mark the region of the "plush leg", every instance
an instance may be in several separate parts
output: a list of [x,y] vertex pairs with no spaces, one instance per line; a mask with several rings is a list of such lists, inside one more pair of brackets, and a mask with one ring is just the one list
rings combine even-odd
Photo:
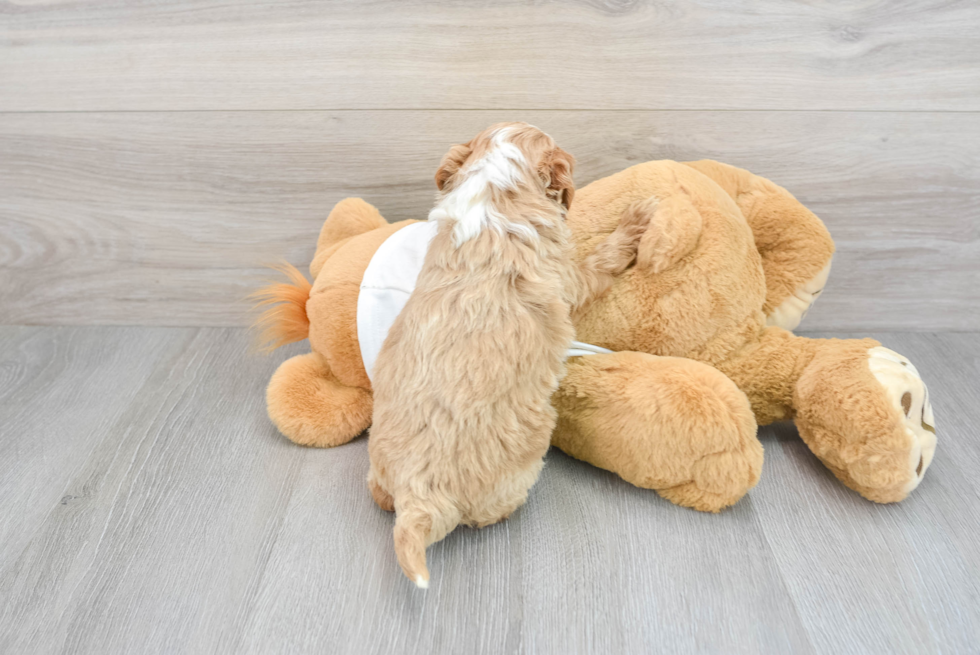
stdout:
[[686,163],[715,181],[735,200],[751,228],[761,256],[766,279],[767,293],[764,309],[768,325],[792,330],[797,327],[823,288],[829,274],[834,245],[831,237],[821,220],[786,190],[770,181],[739,168],[709,160]]
[[806,339],[777,328],[767,328],[759,341],[718,366],[747,394],[760,424],[793,418],[805,443],[844,484],[876,502],[898,502],[919,484],[932,459],[936,443],[933,417],[927,390],[914,366],[905,358],[882,347],[874,340]]
[[320,447],[332,447],[346,443],[361,433],[370,425],[373,405],[371,393],[365,389],[345,386],[337,381],[323,358],[315,352],[294,357],[282,363],[272,377],[267,389],[267,407],[270,418],[280,431],[291,440],[301,445]]
[[632,352],[572,358],[567,373],[553,399],[560,416],[551,443],[570,455],[616,473],[632,484],[653,490],[671,502],[702,511],[715,512],[738,501],[760,478],[764,450],[756,437],[756,425],[746,398],[725,376],[709,366],[688,359],[661,357]]
[[872,501],[884,503],[901,501],[920,483],[933,458],[936,446],[935,423],[927,389],[918,372],[908,359],[886,348],[860,341],[835,341],[826,342],[798,381],[794,402],[797,413],[796,423],[803,440],[842,483]]
[[[759,338],[733,355],[728,360],[712,362],[717,368],[731,379],[747,396],[759,425],[766,425],[777,421],[794,419],[793,396],[797,382],[819,348],[821,341],[798,337],[781,328],[770,327],[763,329]],[[869,340],[865,348],[877,344]]]

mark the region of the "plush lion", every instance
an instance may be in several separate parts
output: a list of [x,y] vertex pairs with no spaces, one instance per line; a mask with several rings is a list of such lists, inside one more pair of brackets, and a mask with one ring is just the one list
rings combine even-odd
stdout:
[[[744,170],[715,162],[652,161],[632,167],[578,190],[567,217],[581,258],[615,228],[626,208],[639,200],[656,198],[649,228],[641,242],[636,263],[576,321],[577,336],[584,348],[568,360],[566,375],[552,400],[560,415],[551,443],[570,455],[613,472],[680,505],[714,513],[738,501],[759,479],[764,458],[756,426],[793,419],[804,442],[842,483],[875,502],[899,502],[919,484],[934,455],[937,435],[927,390],[912,362],[872,340],[807,339],[791,334],[824,286],[835,247],[822,222],[784,189]],[[360,435],[371,423],[372,395],[358,336],[375,328],[358,323],[358,299],[366,291],[365,272],[383,270],[397,259],[391,242],[376,259],[381,244],[416,220],[388,224],[374,207],[359,199],[345,199],[333,209],[321,231],[311,268],[313,286],[295,269],[287,269],[293,281],[259,291],[261,300],[275,305],[262,316],[272,347],[308,337],[312,352],[286,360],[271,378],[267,394],[269,416],[282,433],[300,445],[335,447]],[[397,302],[411,292],[411,272],[390,276],[382,295]]]

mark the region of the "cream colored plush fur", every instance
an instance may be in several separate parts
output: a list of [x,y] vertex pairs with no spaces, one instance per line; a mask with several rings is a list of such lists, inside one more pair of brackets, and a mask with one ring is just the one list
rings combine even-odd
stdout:
[[649,215],[634,211],[580,263],[573,261],[570,234],[565,223],[565,204],[572,198],[572,159],[549,137],[530,125],[509,123],[493,126],[448,154],[436,176],[441,196],[430,218],[439,222],[438,232],[429,247],[414,291],[392,325],[374,367],[374,417],[369,439],[371,466],[368,481],[374,497],[396,512],[394,546],[405,575],[424,588],[429,582],[424,549],[461,524],[480,527],[503,520],[524,502],[541,469],[557,416],[549,401],[564,370],[564,355],[574,336],[571,314],[609,285],[632,262]]
[[[659,202],[640,245],[637,264],[618,277],[610,290],[575,319],[576,338],[617,351],[613,354],[573,358],[552,401],[559,415],[551,443],[573,456],[610,470],[679,504],[712,513],[741,499],[762,473],[763,449],[756,436],[756,425],[793,419],[805,443],[844,484],[876,502],[900,501],[920,483],[934,455],[937,439],[928,392],[912,362],[870,340],[805,339],[777,326],[780,307],[790,306],[800,318],[807,308],[796,301],[816,298],[834,252],[833,242],[822,222],[783,188],[747,171],[713,161],[688,162],[657,161],[636,165],[578,190],[566,219],[581,261],[617,226],[631,204]],[[353,316],[359,281],[378,244],[404,224],[387,225],[374,208],[358,198],[339,202],[324,225],[312,270],[315,279],[306,305],[287,294],[286,314],[307,312],[312,353],[285,362],[268,385],[269,414],[283,433],[299,443],[328,447],[351,440],[371,424],[371,388],[360,361]],[[302,325],[302,315],[282,325]]]

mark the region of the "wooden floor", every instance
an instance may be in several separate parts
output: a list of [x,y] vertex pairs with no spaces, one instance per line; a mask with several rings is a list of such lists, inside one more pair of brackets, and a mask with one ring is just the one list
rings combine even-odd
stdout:
[[0,593],[0,653],[173,653],[177,652],[402,653],[968,653],[980,644],[980,439],[980,334],[874,334],[913,359],[930,385],[941,443],[926,479],[908,500],[896,505],[878,506],[843,488],[803,445],[791,425],[761,430],[767,458],[761,483],[734,508],[714,516],[678,508],[607,473],[553,451],[528,503],[507,522],[480,531],[460,529],[429,551],[434,584],[424,593],[403,579],[391,546],[392,516],[376,508],[365,487],[367,456],[364,438],[333,450],[303,449],[281,438],[264,415],[263,386],[279,360],[302,349],[301,344],[271,357],[249,356],[247,335],[239,328],[0,328]]
[[[980,2],[965,0],[848,3],[720,0],[503,0],[482,3],[375,0],[370,2],[166,0],[42,0],[0,4],[0,653],[581,653],[980,653],[980,167]],[[938,455],[920,489],[899,506],[875,506],[840,486],[802,444],[791,425],[763,429],[765,477],[748,498],[716,517],[682,509],[555,451],[527,504],[507,523],[480,531],[459,530],[430,551],[434,585],[423,595],[402,579],[391,548],[392,518],[376,509],[365,489],[365,439],[328,451],[302,449],[280,438],[264,414],[263,387],[277,364],[298,346],[264,359],[247,354],[248,294],[261,282],[270,261],[308,265],[320,226],[332,205],[346,196],[363,196],[391,220],[424,217],[432,204],[434,168],[449,146],[500,120],[528,120],[550,133],[578,159],[578,186],[649,159],[715,159],[752,170],[788,188],[826,222],[837,243],[833,275],[804,327],[834,336],[871,332],[915,361],[929,385],[940,431]]]

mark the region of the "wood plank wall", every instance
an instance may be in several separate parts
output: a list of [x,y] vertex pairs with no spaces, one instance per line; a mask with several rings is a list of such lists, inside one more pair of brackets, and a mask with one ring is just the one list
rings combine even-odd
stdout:
[[980,4],[974,2],[832,3],[702,1],[424,2],[414,0],[249,2],[58,0],[45,3],[0,3],[0,324],[243,325],[250,319],[242,297],[263,278],[262,264],[282,259],[307,264],[321,222],[335,201],[356,194],[377,205],[389,220],[425,216],[432,199],[432,173],[445,148],[497,120],[526,120],[541,126],[577,156],[579,185],[643,160],[713,158],[750,169],[787,187],[827,222],[840,248],[830,285],[804,324],[809,330],[966,330],[980,326]]

